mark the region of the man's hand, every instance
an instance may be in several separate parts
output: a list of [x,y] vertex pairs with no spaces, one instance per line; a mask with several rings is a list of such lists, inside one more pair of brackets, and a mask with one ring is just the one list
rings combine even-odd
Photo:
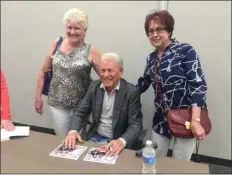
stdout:
[[63,142],[62,144],[67,148],[74,148],[75,146],[76,140],[81,143],[83,143],[83,141],[81,137],[78,133],[74,131],[75,132],[70,132],[66,137]]
[[191,129],[194,136],[197,140],[203,140],[205,136],[205,130],[204,129],[198,121],[192,121],[191,124]]
[[15,129],[15,127],[11,121],[9,120],[2,120],[1,123],[1,129],[4,128],[8,131],[11,131]]
[[113,140],[108,143],[109,144],[104,145],[98,149],[103,150],[106,152],[106,156],[115,156],[119,154],[124,148],[124,143],[119,139],[115,140]]

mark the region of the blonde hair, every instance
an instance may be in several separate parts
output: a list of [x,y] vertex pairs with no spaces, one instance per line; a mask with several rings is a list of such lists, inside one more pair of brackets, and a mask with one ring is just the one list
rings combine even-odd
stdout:
[[82,29],[86,29],[88,26],[88,18],[87,14],[83,11],[79,9],[75,8],[72,8],[70,9],[66,12],[65,13],[63,19],[64,24],[66,24],[67,20],[69,20],[73,23],[74,21],[74,23],[78,23],[84,28]]
[[116,53],[104,53],[101,57],[101,61],[107,60],[111,60],[115,61],[119,63],[121,68],[123,68],[123,61],[121,57]]

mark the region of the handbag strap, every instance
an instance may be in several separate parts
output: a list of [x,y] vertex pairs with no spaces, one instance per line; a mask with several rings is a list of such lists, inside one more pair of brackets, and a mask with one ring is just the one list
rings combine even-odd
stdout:
[[53,55],[55,54],[61,44],[63,40],[62,36],[60,36],[58,42],[57,41],[56,46],[54,50]]
[[198,153],[200,141],[196,140],[196,149],[195,160],[193,161],[200,163],[200,157]]
[[163,98],[163,91],[160,83],[158,79],[158,74],[156,61],[156,57],[154,57],[154,79],[157,86],[157,93],[160,97],[161,99],[161,103],[163,106],[164,108],[165,106],[165,104]]

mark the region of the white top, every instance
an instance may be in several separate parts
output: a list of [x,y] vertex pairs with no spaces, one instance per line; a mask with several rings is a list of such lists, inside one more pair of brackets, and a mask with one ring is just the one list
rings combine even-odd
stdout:
[[103,88],[105,90],[103,104],[102,108],[102,112],[99,125],[98,124],[97,133],[99,134],[109,138],[113,138],[112,127],[112,120],[114,104],[115,100],[116,90],[119,90],[120,85],[120,81],[119,84],[110,92],[109,93],[106,91],[104,86],[103,83],[100,86],[100,88]]
[[152,141],[151,140],[147,140],[146,143],[146,145],[150,146],[151,144],[152,146]]

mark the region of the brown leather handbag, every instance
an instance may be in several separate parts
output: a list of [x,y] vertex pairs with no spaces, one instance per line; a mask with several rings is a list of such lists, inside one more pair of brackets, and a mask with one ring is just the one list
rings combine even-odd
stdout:
[[[192,110],[191,108],[187,108],[185,109],[169,109],[167,112],[167,119],[169,130],[173,136],[177,137],[190,138],[194,138],[194,136],[190,128],[190,124],[192,116]],[[210,133],[211,129],[211,123],[209,118],[207,109],[201,109],[200,123],[203,128],[204,128],[205,132],[206,136],[207,135]],[[154,60],[154,70],[155,74],[154,78],[157,85],[157,87],[158,93],[161,99],[161,104],[162,102],[163,107],[165,107],[165,104],[163,100],[163,95],[160,83],[159,84],[158,78],[156,62],[155,58]]]
[[[191,129],[190,131],[190,125],[192,112],[191,108],[186,108],[188,109],[172,109],[168,110],[167,114],[168,126],[170,131],[172,135],[176,137],[193,138],[194,136],[192,133]],[[210,133],[211,129],[211,123],[209,119],[207,110],[205,109],[201,109],[200,123],[203,128],[204,128],[205,132],[206,136],[207,135]]]

